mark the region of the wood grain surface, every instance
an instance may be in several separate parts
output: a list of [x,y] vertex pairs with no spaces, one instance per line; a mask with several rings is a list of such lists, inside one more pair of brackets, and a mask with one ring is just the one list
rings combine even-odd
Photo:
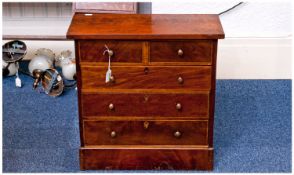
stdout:
[[[202,93],[184,94],[173,94],[165,93],[167,94],[133,93],[115,93],[112,92],[108,93],[82,94],[82,108],[84,117],[93,116],[133,116],[144,117],[148,116],[152,117],[179,117],[204,118],[208,118],[209,112],[209,93],[207,92]],[[113,110],[108,109],[110,104],[113,104],[114,108]],[[181,109],[177,109],[176,105],[180,103]]]
[[143,44],[142,42],[130,41],[114,41],[104,40],[106,41],[100,40],[81,40],[83,41],[79,41],[80,58],[80,62],[107,62],[108,64],[109,57],[107,53],[103,54],[106,49],[105,45],[106,46],[111,50],[112,50],[114,54],[111,58],[111,62],[121,62],[119,63],[128,62],[133,62],[138,63],[142,62],[142,50]]
[[[99,66],[82,66],[81,69],[82,73],[81,77],[83,89],[133,89],[189,89],[206,90],[210,90],[211,68],[210,66],[197,66],[189,67],[181,66],[159,67],[152,67],[138,66],[134,67],[122,66],[111,66],[112,74],[115,78],[115,83],[105,83],[105,78],[107,67]],[[183,80],[182,84],[178,82],[180,76]]]
[[[225,37],[218,15],[199,15],[121,14],[94,14],[86,16],[81,13],[75,13],[67,34],[68,39],[75,39],[77,67],[80,133],[81,140],[80,159],[80,169],[131,170],[148,170],[153,169],[160,170],[165,169],[174,170],[213,170],[213,138],[215,95],[217,40]],[[106,83],[105,78],[108,62],[108,55],[103,56],[104,47],[105,43],[114,53],[111,62],[113,81]],[[175,108],[180,103],[180,109]]]
[[[83,120],[84,137],[84,141],[85,145],[207,145],[208,143],[207,137],[208,123],[207,121],[162,121],[158,120],[152,121],[105,121]],[[176,138],[174,135],[176,131],[180,132],[181,136]],[[111,138],[111,132],[115,132],[116,136]],[[146,129],[143,123],[148,122],[148,126]]]
[[[150,42],[150,62],[207,62],[205,63],[209,65],[211,64],[212,54],[213,53],[212,46],[212,41],[208,40],[187,40],[185,41],[156,41]],[[181,50],[183,54],[181,55],[178,54],[179,50]]]
[[177,147],[171,148],[150,148],[146,149],[134,148],[130,146],[129,147],[111,148],[107,147],[93,148],[80,148],[80,165],[81,169],[89,169],[112,170],[196,170],[194,169],[203,170],[212,170],[213,166],[213,149],[207,148],[181,148]]
[[67,33],[67,38],[72,39],[132,39],[130,40],[145,39],[215,39],[224,38],[224,34],[218,15],[208,14],[210,15],[204,14],[94,14],[91,16],[86,16],[82,13],[75,13]]

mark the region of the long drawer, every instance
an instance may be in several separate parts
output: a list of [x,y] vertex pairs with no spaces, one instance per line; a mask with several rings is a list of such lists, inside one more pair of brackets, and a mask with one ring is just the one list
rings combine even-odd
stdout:
[[138,121],[104,121],[84,120],[83,123],[84,143],[87,147],[87,145],[208,145],[208,121],[172,121],[168,120]]
[[106,93],[82,94],[82,112],[84,117],[91,116],[138,116],[142,117],[147,116],[155,117],[159,116],[164,117],[183,117],[204,118],[208,118],[209,110],[209,91],[204,92],[177,94],[172,93],[168,94],[144,93],[113,93],[115,92]]
[[81,169],[94,169],[117,170],[174,170],[189,170],[193,169],[206,170],[211,170],[213,166],[213,149],[211,148],[180,147],[176,146],[172,147],[156,147],[152,146],[151,148],[142,147],[118,146],[120,147],[108,146],[98,146],[100,147],[84,148],[82,147],[80,150],[80,158],[81,163],[80,165]]
[[143,66],[132,67],[120,66],[112,66],[111,68],[113,77],[109,83],[105,82],[107,67],[101,66],[81,66],[81,72],[82,88],[85,89],[189,89],[206,90],[210,90],[211,84],[211,66],[151,66],[147,67]]

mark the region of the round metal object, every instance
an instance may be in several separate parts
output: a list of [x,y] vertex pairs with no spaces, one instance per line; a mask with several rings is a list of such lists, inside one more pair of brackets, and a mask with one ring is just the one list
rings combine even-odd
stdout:
[[182,134],[178,131],[177,130],[174,134],[175,137],[179,138],[181,135]]
[[5,43],[2,47],[2,50],[3,54],[2,58],[5,62],[10,63],[16,62],[21,60],[22,59],[23,59],[27,52],[27,47],[25,43],[21,41],[17,40],[16,40]]
[[110,134],[110,135],[112,138],[116,137],[116,132],[114,131],[113,130]]
[[178,56],[182,56],[184,53],[182,49],[179,49],[178,52]]
[[114,109],[114,106],[111,102],[109,105],[109,109],[112,110]]
[[108,54],[110,57],[114,55],[114,52],[112,50],[108,50]]
[[182,107],[181,103],[177,103],[176,105],[176,109],[179,110],[183,109],[182,108]]
[[178,82],[179,84],[183,84],[184,81],[182,77],[178,77]]
[[64,85],[63,80],[61,76],[57,71],[58,70],[52,69],[46,69],[42,74],[41,79],[41,83],[46,94],[50,95],[51,96],[58,96],[62,94],[64,87]]

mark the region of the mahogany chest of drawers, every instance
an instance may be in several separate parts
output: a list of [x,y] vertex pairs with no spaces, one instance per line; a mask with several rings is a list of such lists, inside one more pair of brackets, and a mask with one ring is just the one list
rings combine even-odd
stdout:
[[[119,169],[123,170],[140,169],[144,170],[151,169],[190,169],[209,170],[213,169],[213,130],[216,68],[217,40],[224,38],[223,30],[217,15],[157,15],[135,14],[88,14],[76,13],[73,18],[67,33],[67,38],[75,40],[75,44],[77,63],[80,137],[81,141],[80,154],[80,166],[81,170],[92,169]],[[106,79],[106,73],[110,67],[111,73]]]

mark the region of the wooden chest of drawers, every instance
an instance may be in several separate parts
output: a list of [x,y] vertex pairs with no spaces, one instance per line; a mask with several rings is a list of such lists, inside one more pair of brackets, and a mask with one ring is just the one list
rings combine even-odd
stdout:
[[[213,166],[213,133],[217,40],[225,37],[217,15],[156,15],[122,14],[98,14],[86,15],[81,13],[74,15],[72,22],[68,30],[67,37],[75,40],[77,63],[80,134],[81,143],[80,154],[80,169],[190,169],[211,170]],[[106,73],[108,69],[109,59],[112,72],[108,82],[106,82]]]

